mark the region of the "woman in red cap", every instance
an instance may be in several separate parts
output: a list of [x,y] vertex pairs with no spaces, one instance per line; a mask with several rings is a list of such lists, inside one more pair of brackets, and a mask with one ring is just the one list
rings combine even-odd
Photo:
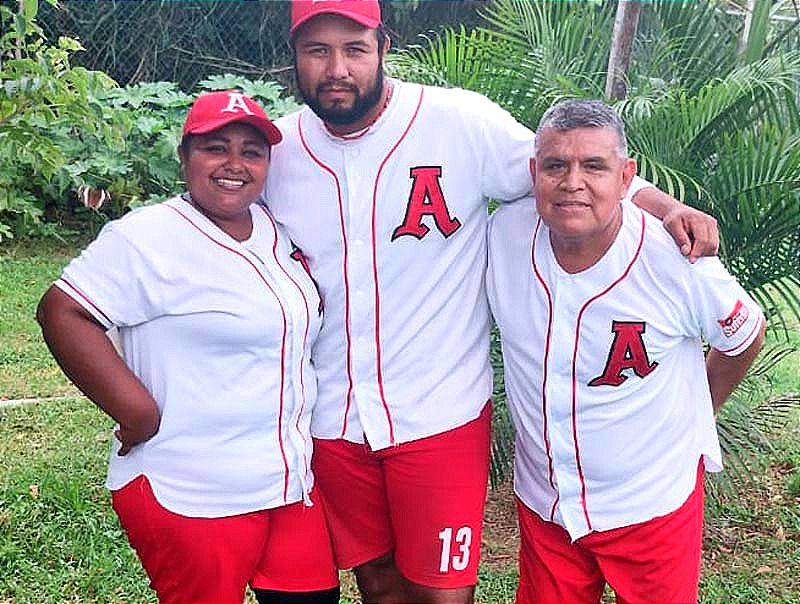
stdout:
[[[309,351],[320,327],[319,296],[299,254],[265,207],[256,202],[265,184],[271,149],[282,137],[260,106],[240,92],[226,91],[200,95],[187,115],[179,155],[188,192],[159,204],[138,209],[106,225],[96,240],[74,259],[41,299],[37,314],[46,342],[65,373],[96,404],[117,422],[107,481],[114,508],[162,603],[241,603],[249,584],[262,604],[338,603],[339,590],[327,526],[312,483],[310,416],[316,397],[316,382]],[[112,326],[119,330],[120,354],[105,334]]]

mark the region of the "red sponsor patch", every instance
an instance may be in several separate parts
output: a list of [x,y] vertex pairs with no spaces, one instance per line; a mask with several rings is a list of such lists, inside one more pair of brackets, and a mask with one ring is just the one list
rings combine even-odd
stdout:
[[746,322],[749,317],[750,313],[749,309],[743,304],[741,300],[738,299],[731,313],[725,318],[718,321],[723,333],[727,337],[732,337]]

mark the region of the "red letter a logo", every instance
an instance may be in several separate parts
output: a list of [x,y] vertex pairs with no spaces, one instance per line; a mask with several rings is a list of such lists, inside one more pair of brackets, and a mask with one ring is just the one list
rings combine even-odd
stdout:
[[658,366],[657,362],[650,363],[641,334],[645,333],[645,322],[628,322],[612,321],[612,331],[615,335],[603,374],[591,380],[588,386],[600,386],[604,385],[619,386],[628,378],[620,372],[626,369],[632,369],[637,376],[642,378],[648,375]]
[[410,176],[413,181],[405,218],[402,224],[395,229],[392,236],[392,240],[405,235],[410,235],[419,239],[425,236],[429,231],[429,227],[420,223],[424,215],[431,215],[437,227],[444,236],[448,237],[462,225],[457,218],[451,218],[443,194],[440,183],[442,167],[415,167],[410,169]]

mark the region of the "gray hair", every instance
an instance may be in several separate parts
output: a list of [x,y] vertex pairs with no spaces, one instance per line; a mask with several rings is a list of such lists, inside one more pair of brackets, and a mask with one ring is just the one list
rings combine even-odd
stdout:
[[535,136],[535,144],[538,149],[541,134],[545,128],[550,128],[565,131],[581,128],[612,128],[617,135],[619,156],[623,158],[628,158],[626,138],[623,123],[616,111],[603,102],[595,100],[574,99],[560,102],[547,110],[540,121]]

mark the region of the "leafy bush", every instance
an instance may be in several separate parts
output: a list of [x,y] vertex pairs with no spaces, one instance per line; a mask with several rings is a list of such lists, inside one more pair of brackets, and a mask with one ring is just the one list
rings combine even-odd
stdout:
[[[78,41],[62,37],[54,47],[47,42],[35,21],[35,12],[19,15],[0,5],[0,25],[13,24],[11,31],[0,38],[0,57],[12,57],[0,63],[0,240],[19,235],[57,233],[60,225],[79,229],[96,227],[108,218],[120,216],[127,208],[152,202],[179,191],[181,187],[176,150],[185,113],[194,98],[169,82],[144,83],[122,88],[101,72],[70,66],[70,56],[82,48]],[[276,83],[228,75],[211,77],[198,84],[201,91],[237,88],[259,101],[274,118],[298,107],[292,97],[282,98],[282,88]],[[113,201],[103,207],[102,214],[82,207],[75,193],[83,186],[106,189]]]
[[[112,215],[125,209],[157,201],[182,190],[176,149],[180,139],[183,120],[195,96],[181,92],[173,82],[154,82],[107,90],[102,99],[119,128],[124,134],[124,143],[120,147],[103,149],[92,157],[92,162],[84,174],[93,178],[92,186],[101,186],[109,190],[113,198],[122,201],[111,206]],[[297,104],[292,97],[282,97],[282,87],[275,82],[260,80],[249,80],[243,77],[228,74],[204,79],[198,86],[201,91],[238,89],[259,102],[273,119],[297,108]],[[109,181],[102,169],[116,162],[125,162],[125,172]]]
[[87,137],[109,143],[113,133],[102,120],[102,107],[96,97],[96,93],[111,87],[113,82],[103,74],[69,66],[69,54],[81,48],[77,41],[61,37],[55,46],[46,44],[32,14],[14,14],[6,6],[0,6],[0,29],[7,29],[7,25],[13,23],[13,27],[0,38],[0,56],[4,57],[0,69],[0,239],[21,233],[40,232],[46,196],[55,196],[65,189],[68,179],[68,144],[80,131]]

